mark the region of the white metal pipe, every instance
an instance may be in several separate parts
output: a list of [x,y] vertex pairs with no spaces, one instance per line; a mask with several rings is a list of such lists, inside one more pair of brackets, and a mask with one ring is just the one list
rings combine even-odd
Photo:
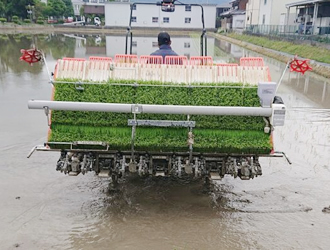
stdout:
[[52,110],[82,111],[116,112],[117,113],[132,113],[138,107],[138,113],[161,114],[205,115],[223,115],[246,116],[255,116],[270,117],[272,112],[272,108],[250,107],[222,106],[196,106],[174,105],[159,105],[137,104],[102,103],[82,102],[51,101],[34,100],[30,100],[28,103],[28,109],[43,109],[47,107]]
[[107,112],[130,113],[132,112],[132,104],[107,103],[85,102],[79,102],[57,101],[51,101],[35,100],[31,100],[29,101],[28,102],[28,108],[31,109],[43,109],[47,107],[52,110],[56,110],[77,111],[92,111]]

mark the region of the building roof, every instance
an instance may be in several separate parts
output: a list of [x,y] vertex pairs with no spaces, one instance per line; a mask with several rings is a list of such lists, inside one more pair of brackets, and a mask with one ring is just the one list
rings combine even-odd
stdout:
[[223,17],[237,15],[245,15],[246,11],[244,10],[238,10],[234,9],[236,10],[231,10],[221,13],[220,16]]
[[219,8],[231,8],[231,5],[228,3],[223,3],[221,4],[217,4],[216,7]]
[[330,2],[330,0],[302,0],[304,1],[300,1],[291,3],[285,5],[287,9],[288,8],[299,6],[303,6],[311,4],[319,3]]

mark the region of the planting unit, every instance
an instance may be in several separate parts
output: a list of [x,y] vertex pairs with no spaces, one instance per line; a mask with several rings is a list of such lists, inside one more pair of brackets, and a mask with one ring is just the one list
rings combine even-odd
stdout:
[[72,175],[94,171],[101,176],[111,176],[114,181],[130,172],[137,172],[141,175],[181,176],[190,175],[197,177],[222,178],[226,173],[246,180],[262,174],[259,157],[283,156],[273,151],[272,132],[275,126],[284,125],[285,106],[279,97],[275,97],[277,84],[270,81],[268,66],[264,66],[262,58],[242,58],[240,65],[232,64],[214,64],[211,57],[193,57],[189,60],[185,57],[168,57],[148,56],[118,55],[114,58],[94,57],[88,59],[65,58],[58,60],[54,73],[52,101],[43,101],[31,100],[28,105],[30,109],[44,109],[49,121],[49,132],[48,141],[42,146],[36,146],[33,150],[44,151],[60,151],[61,155],[56,169]]

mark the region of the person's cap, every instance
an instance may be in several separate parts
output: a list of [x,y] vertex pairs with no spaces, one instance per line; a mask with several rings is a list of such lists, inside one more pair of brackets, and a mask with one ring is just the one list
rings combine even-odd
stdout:
[[164,44],[168,44],[170,41],[170,35],[166,32],[160,32],[158,35],[158,42],[160,45]]

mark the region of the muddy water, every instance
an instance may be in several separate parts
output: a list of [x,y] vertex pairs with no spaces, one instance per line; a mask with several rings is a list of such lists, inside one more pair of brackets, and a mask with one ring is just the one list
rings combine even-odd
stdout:
[[[100,42],[98,38],[90,37],[75,39],[62,36],[33,36],[0,37],[0,195],[0,249],[209,249],[330,249],[329,229],[330,225],[330,214],[323,213],[322,209],[330,204],[330,83],[323,78],[310,74],[303,76],[287,73],[279,89],[279,94],[283,99],[288,109],[285,126],[276,128],[274,135],[276,150],[286,152],[293,164],[288,164],[284,158],[262,158],[263,176],[247,182],[227,177],[216,183],[212,192],[205,192],[200,182],[179,182],[172,180],[131,178],[122,185],[120,192],[111,194],[106,193],[108,180],[100,179],[91,173],[84,176],[69,177],[54,171],[58,153],[37,152],[29,159],[25,158],[32,147],[45,141],[47,132],[46,115],[41,111],[27,110],[28,99],[49,99],[51,88],[45,66],[30,66],[19,61],[19,48],[27,48],[34,42],[46,52],[48,66],[52,70],[57,59],[66,56],[87,57],[91,55],[114,56],[109,52],[111,37]],[[219,61],[235,62],[243,55],[258,56],[253,53],[229,44],[214,41],[214,58]],[[270,66],[272,79],[277,82],[286,66],[272,59],[265,58],[266,64]]]

